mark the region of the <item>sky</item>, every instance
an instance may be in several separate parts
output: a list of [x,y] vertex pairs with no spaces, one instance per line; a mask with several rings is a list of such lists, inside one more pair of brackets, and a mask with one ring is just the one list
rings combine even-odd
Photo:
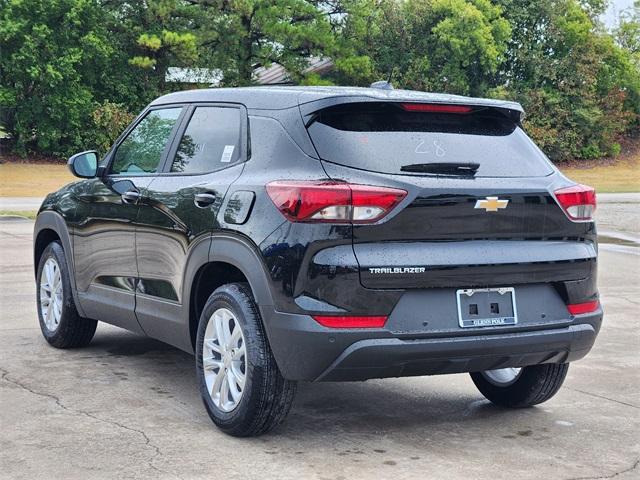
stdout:
[[633,6],[633,0],[610,0],[609,7],[603,18],[604,23],[610,28],[616,26],[618,21],[618,16],[620,12],[629,7]]

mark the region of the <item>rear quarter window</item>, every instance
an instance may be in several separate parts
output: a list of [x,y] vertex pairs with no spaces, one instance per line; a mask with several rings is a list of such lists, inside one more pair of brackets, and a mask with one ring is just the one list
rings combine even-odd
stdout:
[[498,111],[490,108],[477,109],[470,113],[440,113],[405,111],[399,103],[368,102],[338,105],[318,112],[314,120],[308,127],[308,132],[319,155],[323,160],[363,170],[394,174],[408,174],[400,170],[402,166],[414,164],[457,162],[480,164],[475,177],[532,177],[549,175],[554,172],[547,158],[518,125]]

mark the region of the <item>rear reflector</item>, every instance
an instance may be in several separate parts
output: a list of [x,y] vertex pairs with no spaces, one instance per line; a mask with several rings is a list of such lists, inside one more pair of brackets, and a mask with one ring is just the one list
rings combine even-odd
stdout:
[[584,185],[577,184],[573,186],[561,189],[555,191],[554,194],[559,204],[570,219],[574,221],[591,221],[596,208],[596,194],[594,188]]
[[313,316],[314,320],[323,326],[331,328],[382,328],[385,324],[388,316]]
[[473,109],[472,107],[461,105],[428,104],[418,103],[402,103],[401,106],[405,111],[418,112],[443,113],[452,113],[459,114],[470,113]]
[[269,196],[275,205],[287,219],[293,222],[328,223],[372,223],[378,221],[391,211],[406,195],[407,191],[391,188],[343,183],[327,181],[323,182],[303,181],[277,181],[267,184],[266,188]]
[[567,305],[568,310],[571,315],[577,315],[589,313],[596,311],[600,305],[598,300],[593,301],[577,304],[573,304]]

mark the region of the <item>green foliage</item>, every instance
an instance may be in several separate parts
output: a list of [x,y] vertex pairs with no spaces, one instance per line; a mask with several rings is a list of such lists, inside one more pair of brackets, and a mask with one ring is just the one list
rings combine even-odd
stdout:
[[[103,0],[103,8],[107,13],[109,30],[114,33],[114,40],[119,46],[120,58],[126,65],[119,65],[118,70],[123,71],[128,78],[123,84],[127,86],[134,84],[138,86],[131,94],[135,100],[136,107],[139,108],[153,98],[167,91],[168,87],[165,83],[166,72],[169,67],[187,67],[196,65],[199,57],[199,42],[195,33],[199,28],[198,18],[201,14],[196,6],[184,0],[147,0],[143,2],[132,2],[128,0]],[[120,102],[121,98],[111,98],[111,100]]]
[[[404,2],[389,1],[357,2],[351,6],[353,16],[359,11],[365,11],[365,19],[350,18],[346,30],[356,36],[365,32],[369,38],[356,48],[358,63],[337,63],[338,70],[347,78],[354,77],[357,83],[366,83],[376,79],[387,78],[393,70],[394,85],[406,88],[466,94],[482,94],[503,60],[510,34],[510,26],[502,16],[501,8],[486,0],[408,0]],[[354,73],[354,66],[360,67]]]
[[274,0],[267,2],[260,0],[210,0],[195,2],[201,7],[204,18],[200,36],[202,40],[202,53],[208,64],[220,69],[223,75],[223,84],[227,86],[248,85],[254,83],[253,71],[258,67],[268,67],[274,64],[282,65],[294,80],[302,80],[310,57],[332,56],[336,51],[336,40],[332,25],[332,11],[327,3],[318,1],[296,0]]
[[36,150],[58,156],[64,156],[83,146],[83,134],[94,107],[94,89],[98,87],[100,74],[105,70],[108,58],[112,53],[103,24],[102,14],[96,2],[91,0],[5,0],[0,11],[0,42],[2,49],[0,60],[0,106],[5,112],[6,122],[5,126],[14,139],[16,151],[23,154],[30,150]]
[[554,161],[575,158],[596,158],[606,155],[615,155],[619,149],[618,138],[636,124],[640,110],[640,73],[634,65],[631,52],[615,44],[611,36],[601,31],[593,18],[602,8],[602,2],[592,1],[587,8],[576,0],[543,0],[533,5],[523,0],[503,0],[504,14],[511,24],[514,34],[510,42],[499,83],[505,87],[502,95],[520,101],[527,112],[526,129],[538,144]]
[[105,101],[96,108],[92,113],[92,126],[89,130],[86,142],[97,150],[101,156],[107,152],[121,133],[134,119],[135,115],[129,112],[124,105]]
[[142,33],[137,40],[137,44],[144,50],[146,50],[149,56],[135,56],[129,60],[130,64],[145,69],[150,69],[157,66],[160,60],[164,65],[168,65],[168,61],[172,61],[177,64],[191,64],[198,58],[196,39],[195,35],[191,33],[180,33],[163,30],[160,35]]
[[299,83],[300,85],[315,86],[335,86],[334,82],[329,79],[323,78],[319,75],[315,73],[311,73],[306,75],[301,79]]
[[598,17],[607,6],[605,0],[502,0],[491,2],[484,0],[361,0],[348,4],[350,14],[343,30],[344,41],[351,44],[351,58],[358,58],[359,62],[336,60],[336,81],[365,85],[375,80],[386,79],[393,72],[393,84],[398,87],[519,100],[527,112],[526,129],[552,159],[591,158],[618,154],[619,137],[637,125],[640,112],[640,71],[638,59],[640,25],[637,8],[626,14],[616,35],[617,42],[598,25]]
[[139,68],[149,70],[153,69],[156,65],[157,61],[155,59],[145,56],[135,56],[128,60],[130,64]]
[[620,46],[631,54],[632,60],[640,72],[640,1],[636,1],[634,7],[622,13],[619,26],[615,32],[616,38]]
[[[142,107],[157,96],[183,86],[164,83],[168,67],[203,67],[221,71],[224,87],[253,84],[255,69],[278,64],[285,68],[293,82],[306,85],[364,85],[390,77],[396,87],[519,100],[527,110],[525,129],[552,159],[593,158],[620,153],[620,137],[640,126],[640,1],[622,15],[619,27],[609,34],[598,21],[608,1],[604,0],[323,0],[0,0],[0,122],[17,153],[35,152],[63,157],[82,149],[97,148],[104,152]],[[332,58],[334,70],[321,75],[307,71],[311,57]]]

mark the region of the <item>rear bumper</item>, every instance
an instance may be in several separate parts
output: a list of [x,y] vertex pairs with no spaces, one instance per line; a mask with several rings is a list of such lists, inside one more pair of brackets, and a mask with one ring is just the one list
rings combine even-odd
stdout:
[[517,367],[547,363],[563,363],[577,360],[585,356],[593,346],[602,320],[602,310],[568,320],[566,326],[560,327],[503,333],[494,329],[487,333],[431,338],[408,338],[383,330],[336,330],[322,327],[309,316],[262,311],[270,343],[279,367],[285,377],[291,380],[322,381],[350,381],[377,378],[469,372],[508,367]]
[[596,333],[591,325],[583,324],[557,330],[546,330],[535,332],[526,332],[503,335],[488,335],[467,337],[412,340],[389,339],[383,340],[364,340],[354,343],[343,352],[316,380],[331,381],[361,380],[376,378],[470,372],[500,368],[525,366],[546,363],[564,363],[580,359],[586,355],[595,341]]

